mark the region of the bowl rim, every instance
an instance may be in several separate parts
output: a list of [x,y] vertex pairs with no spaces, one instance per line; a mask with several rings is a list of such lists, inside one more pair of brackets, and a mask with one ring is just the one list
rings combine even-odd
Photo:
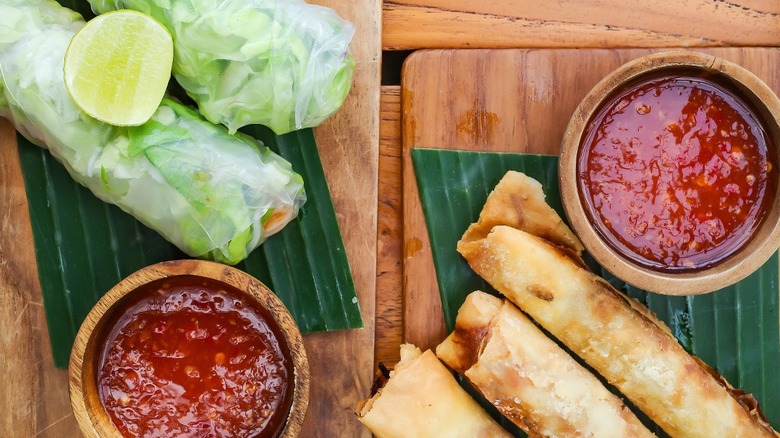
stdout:
[[[747,69],[717,56],[686,50],[672,50],[659,52],[639,57],[625,63],[607,75],[592,88],[576,108],[565,130],[561,144],[559,164],[559,185],[565,214],[574,231],[578,235],[586,249],[600,265],[617,277],[641,289],[666,295],[694,295],[706,293],[731,285],[746,277],[765,263],[774,253],[780,244],[780,181],[775,193],[767,194],[770,198],[766,217],[749,241],[736,253],[709,268],[690,272],[666,272],[653,270],[637,264],[624,256],[607,244],[591,224],[580,197],[577,170],[578,154],[582,137],[592,116],[616,89],[643,75],[668,69],[690,68],[710,71],[728,78],[732,85],[731,90],[746,99],[767,115],[760,120],[773,126],[763,126],[769,136],[780,131],[780,100],[769,86]],[[771,145],[776,149],[775,158],[780,160],[780,136],[773,136]]]
[[[275,294],[259,280],[238,269],[215,262],[188,259],[162,262],[145,267],[126,277],[109,290],[92,308],[79,329],[71,352],[68,371],[69,389],[72,411],[84,437],[118,437],[122,436],[113,424],[98,399],[96,403],[90,400],[84,382],[94,374],[95,364],[84,364],[85,356],[88,351],[97,349],[97,338],[106,324],[113,319],[113,310],[141,286],[160,279],[182,276],[195,276],[207,278],[230,285],[252,298],[275,320],[286,344],[292,361],[293,382],[292,401],[279,438],[291,438],[299,435],[309,402],[310,385],[308,361],[301,333],[291,314]],[[93,356],[98,359],[99,354]]]

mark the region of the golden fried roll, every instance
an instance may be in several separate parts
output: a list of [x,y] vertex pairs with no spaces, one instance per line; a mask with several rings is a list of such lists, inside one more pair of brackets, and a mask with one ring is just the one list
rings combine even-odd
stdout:
[[[478,222],[471,225],[461,238],[461,242],[468,242],[486,237],[493,227],[499,225],[506,225],[540,237],[560,247],[570,250],[572,259],[585,266],[580,257],[584,248],[574,233],[563,222],[557,212],[546,203],[541,184],[534,179],[520,172],[508,171],[488,197],[479,217]],[[650,319],[655,319],[654,315],[645,307],[637,302],[636,310],[645,313]],[[671,333],[664,324],[660,322],[659,327]]]
[[498,425],[458,384],[454,377],[429,349],[423,353],[416,347],[406,344],[401,346],[401,359],[383,388],[371,398],[359,403],[356,413],[360,421],[372,431],[378,438],[436,437],[467,438],[508,438],[512,436]]
[[568,248],[580,256],[584,248],[576,236],[562,220],[555,210],[546,203],[541,183],[522,173],[509,170],[490,194],[480,214],[478,222],[471,225],[463,236],[462,241],[469,241],[484,238],[494,226],[505,225],[520,229],[543,238],[559,246]]
[[617,397],[606,389],[596,377],[580,365],[551,340],[511,303],[482,292],[470,293],[459,310],[454,331],[436,350],[437,356],[446,364],[466,377],[499,411],[525,431],[531,437],[589,437],[608,438],[655,437]]
[[748,412],[731,393],[728,386],[719,382],[698,360],[687,353],[659,324],[638,311],[608,283],[577,264],[555,246],[536,236],[505,226],[497,226],[485,239],[469,242],[459,242],[458,249],[474,270],[609,381],[668,433],[674,437],[776,437],[775,433],[757,411]]

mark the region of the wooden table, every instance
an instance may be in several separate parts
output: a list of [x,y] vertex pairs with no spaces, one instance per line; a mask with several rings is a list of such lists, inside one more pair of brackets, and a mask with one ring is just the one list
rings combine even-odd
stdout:
[[[317,0],[334,8],[357,25],[357,33],[352,47],[358,64],[352,93],[340,113],[315,131],[358,290],[365,329],[306,336],[305,340],[312,368],[312,396],[303,436],[332,437],[369,436],[352,414],[355,402],[369,393],[375,362],[395,363],[399,344],[411,336],[414,327],[404,327],[402,263],[404,259],[401,213],[401,103],[399,86],[380,86],[379,65],[381,50],[409,50],[428,48],[523,47],[600,47],[719,46],[723,45],[780,46],[780,3],[775,0],[658,0],[649,3],[643,0],[500,0],[492,2],[473,2],[466,0],[353,1]],[[78,435],[68,402],[65,371],[53,367],[38,281],[25,194],[16,153],[14,131],[6,121],[0,124],[0,323],[0,373],[5,379],[0,390],[0,436],[70,437]]]

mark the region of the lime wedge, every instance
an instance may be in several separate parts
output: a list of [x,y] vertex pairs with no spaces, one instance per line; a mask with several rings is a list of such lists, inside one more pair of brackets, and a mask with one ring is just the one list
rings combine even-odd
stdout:
[[173,45],[171,36],[165,27],[151,17],[135,11],[121,10],[100,15],[90,21],[73,36],[66,53],[64,63],[64,76],[66,87],[78,107],[89,115],[108,124],[123,126],[141,125],[150,119],[160,104],[170,79],[173,56]]

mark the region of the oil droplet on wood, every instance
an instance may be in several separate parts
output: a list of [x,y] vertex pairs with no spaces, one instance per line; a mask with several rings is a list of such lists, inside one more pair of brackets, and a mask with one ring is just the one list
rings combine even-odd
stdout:
[[410,257],[415,255],[421,250],[423,246],[423,242],[418,238],[413,238],[406,240],[404,247],[404,257]]
[[486,111],[480,108],[474,108],[463,114],[458,120],[456,127],[456,131],[458,140],[466,144],[491,144],[495,135],[496,129],[500,123],[499,117],[496,113]]

